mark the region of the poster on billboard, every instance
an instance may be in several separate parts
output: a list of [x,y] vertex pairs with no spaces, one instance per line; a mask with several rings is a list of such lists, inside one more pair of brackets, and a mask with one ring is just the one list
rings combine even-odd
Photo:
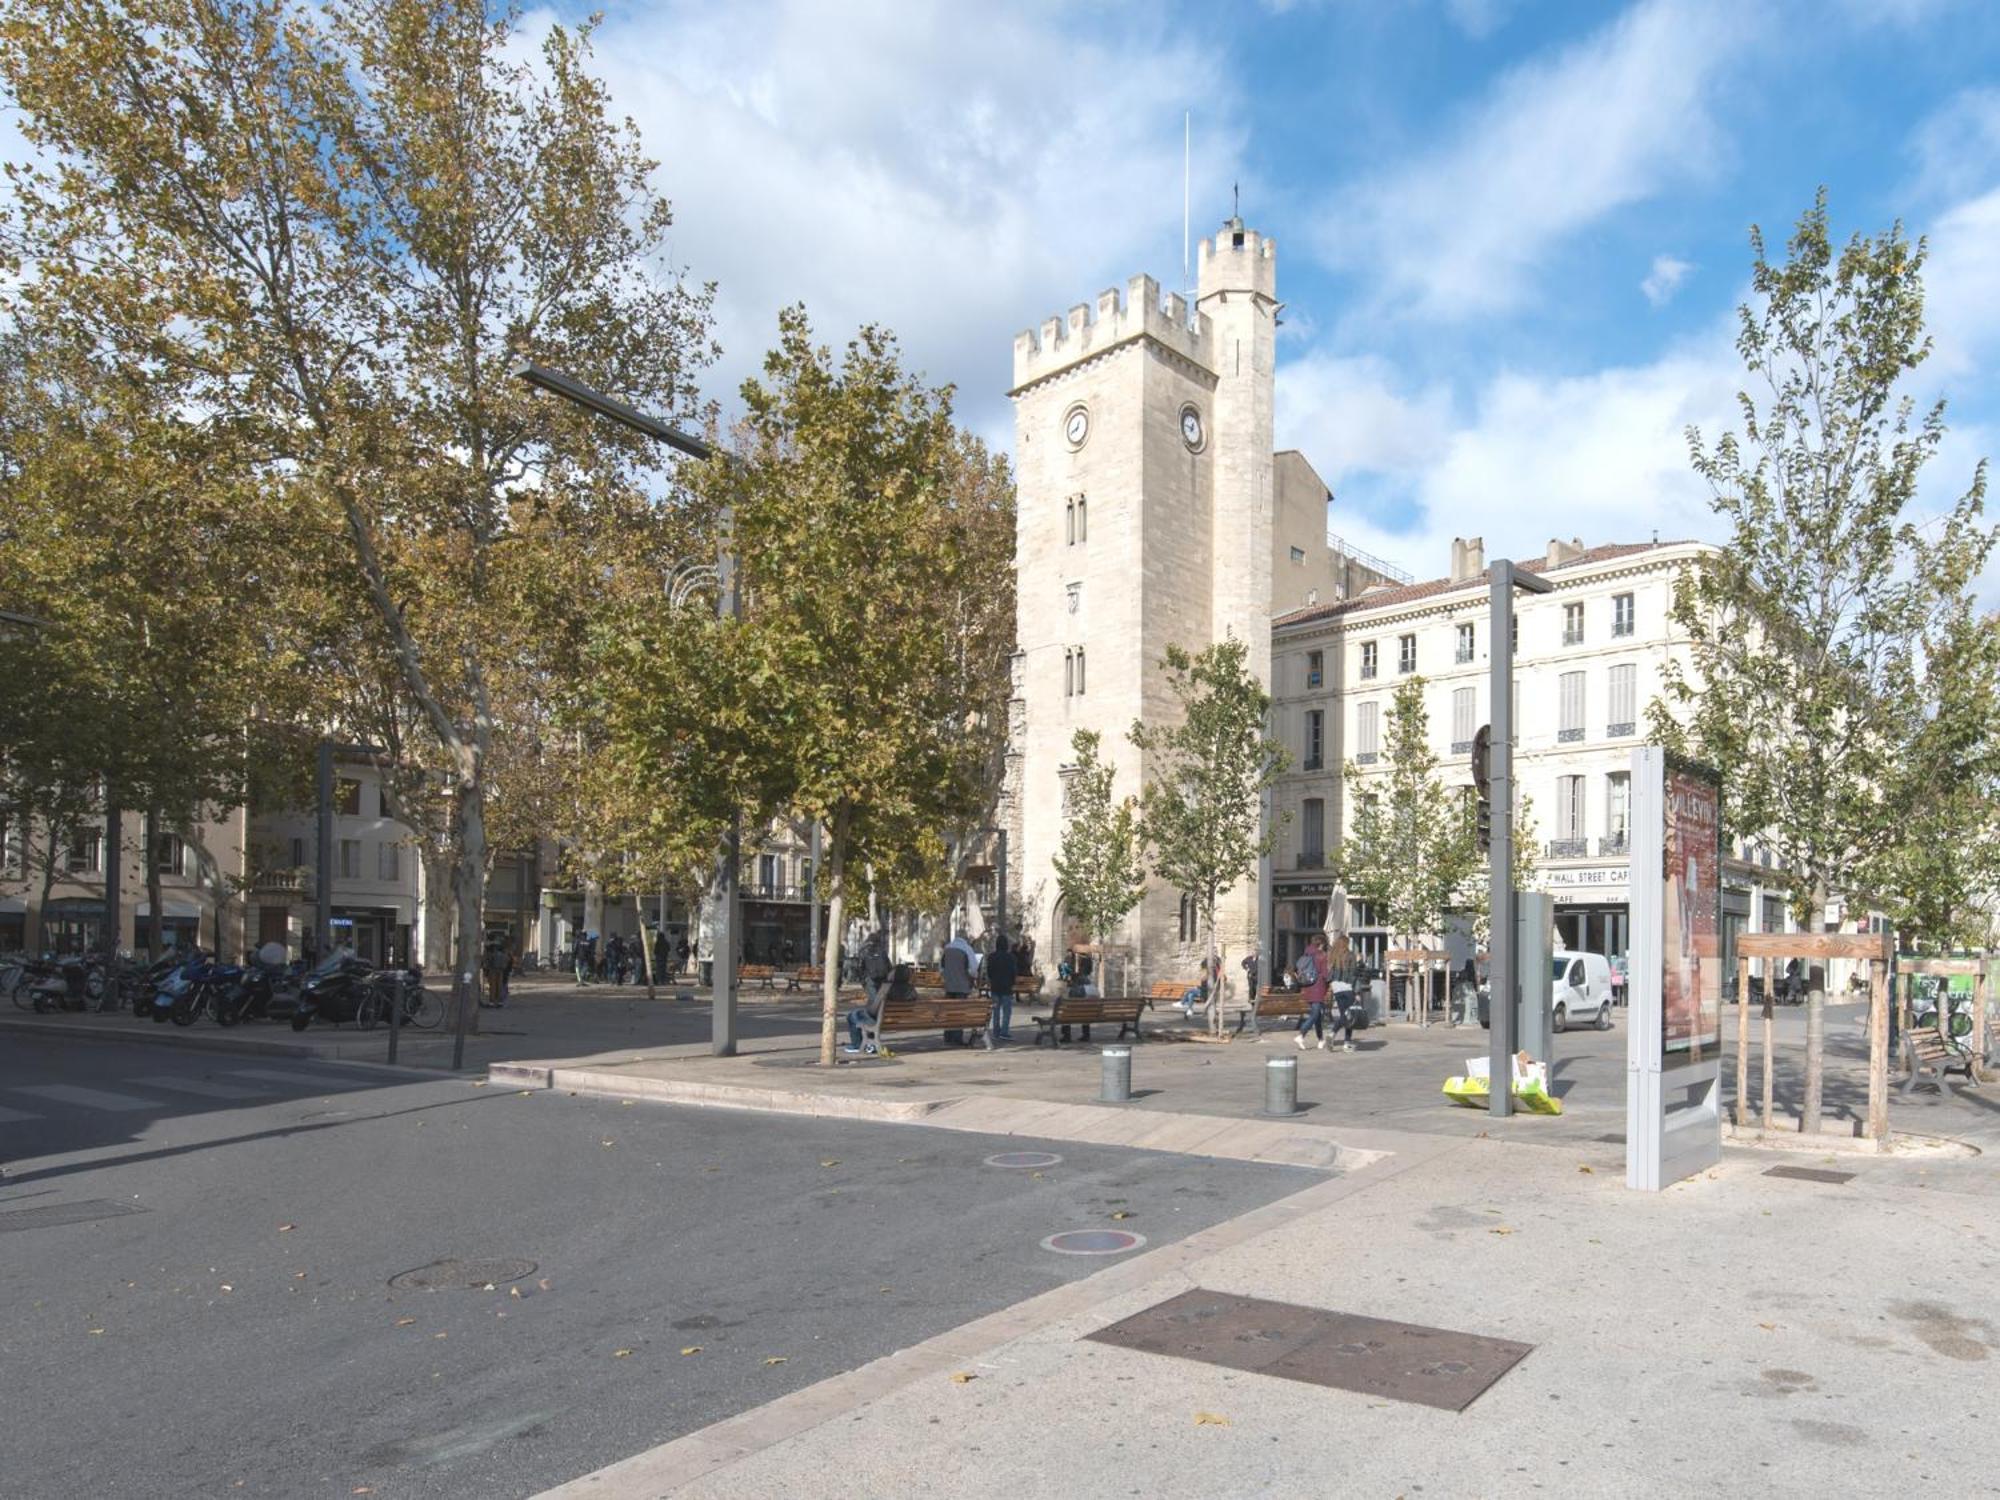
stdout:
[[1696,763],[1669,756],[1665,769],[1662,1016],[1661,1059],[1699,1061],[1717,1057],[1720,1049],[1721,949],[1721,819],[1719,774]]

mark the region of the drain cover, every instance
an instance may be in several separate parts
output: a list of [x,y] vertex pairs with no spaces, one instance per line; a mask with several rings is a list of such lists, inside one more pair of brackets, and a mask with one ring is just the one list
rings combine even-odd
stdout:
[[139,1205],[111,1200],[85,1200],[74,1203],[0,1212],[0,1232],[30,1229],[93,1221],[149,1211]]
[[1051,1167],[1060,1163],[1062,1159],[1058,1154],[1045,1152],[1019,1151],[995,1154],[984,1159],[984,1164],[992,1167],[1014,1169],[1038,1169]]
[[490,1283],[498,1285],[523,1279],[534,1274],[538,1268],[536,1262],[515,1258],[453,1259],[441,1260],[400,1273],[389,1279],[389,1287],[404,1290],[430,1290],[480,1288]]
[[1062,1232],[1049,1236],[1040,1242],[1041,1248],[1061,1254],[1091,1256],[1120,1254],[1139,1248],[1146,1243],[1144,1236],[1126,1231],[1092,1229]]
[[1763,1175],[1789,1179],[1831,1184],[1840,1184],[1851,1181],[1855,1173],[1785,1165],[1770,1167]]
[[1088,1336],[1097,1342],[1461,1412],[1533,1348],[1524,1343],[1196,1289]]

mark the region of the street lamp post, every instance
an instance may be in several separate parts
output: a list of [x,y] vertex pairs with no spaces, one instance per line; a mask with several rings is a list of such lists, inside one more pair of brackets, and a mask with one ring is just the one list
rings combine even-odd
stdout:
[[1512,719],[1514,590],[1547,594],[1554,586],[1545,576],[1518,572],[1511,560],[1501,559],[1490,565],[1490,741],[1487,764],[1491,806],[1489,991],[1490,1001],[1489,1112],[1496,1117],[1510,1117],[1512,1059],[1516,1044],[1516,1008],[1519,983],[1515,957],[1516,900],[1512,885],[1514,836],[1512,752],[1515,731]]
[[[712,974],[712,1053],[718,1056],[734,1055],[737,1049],[736,989],[741,817],[733,818],[716,864],[712,890],[716,912]],[[523,360],[515,366],[515,374],[527,383],[603,416],[691,457],[705,461],[720,455],[712,445],[560,372]],[[738,619],[741,613],[730,514],[725,510],[715,574],[719,618]]]

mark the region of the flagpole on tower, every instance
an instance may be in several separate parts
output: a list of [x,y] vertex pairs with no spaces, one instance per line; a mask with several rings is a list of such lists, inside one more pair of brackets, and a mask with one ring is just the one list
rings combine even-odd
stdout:
[[1191,114],[1191,110],[1184,112],[1183,257],[1183,287],[1191,300],[1193,289],[1190,274],[1190,232]]

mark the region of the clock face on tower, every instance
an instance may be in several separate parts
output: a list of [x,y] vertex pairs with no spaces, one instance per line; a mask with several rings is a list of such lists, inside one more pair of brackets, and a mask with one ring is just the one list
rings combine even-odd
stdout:
[[1181,431],[1185,444],[1190,450],[1198,451],[1203,447],[1204,436],[1201,418],[1197,410],[1193,406],[1184,407],[1181,413]]
[[1070,408],[1064,420],[1064,433],[1069,444],[1074,448],[1081,447],[1087,439],[1089,428],[1089,416],[1086,408],[1080,405]]

